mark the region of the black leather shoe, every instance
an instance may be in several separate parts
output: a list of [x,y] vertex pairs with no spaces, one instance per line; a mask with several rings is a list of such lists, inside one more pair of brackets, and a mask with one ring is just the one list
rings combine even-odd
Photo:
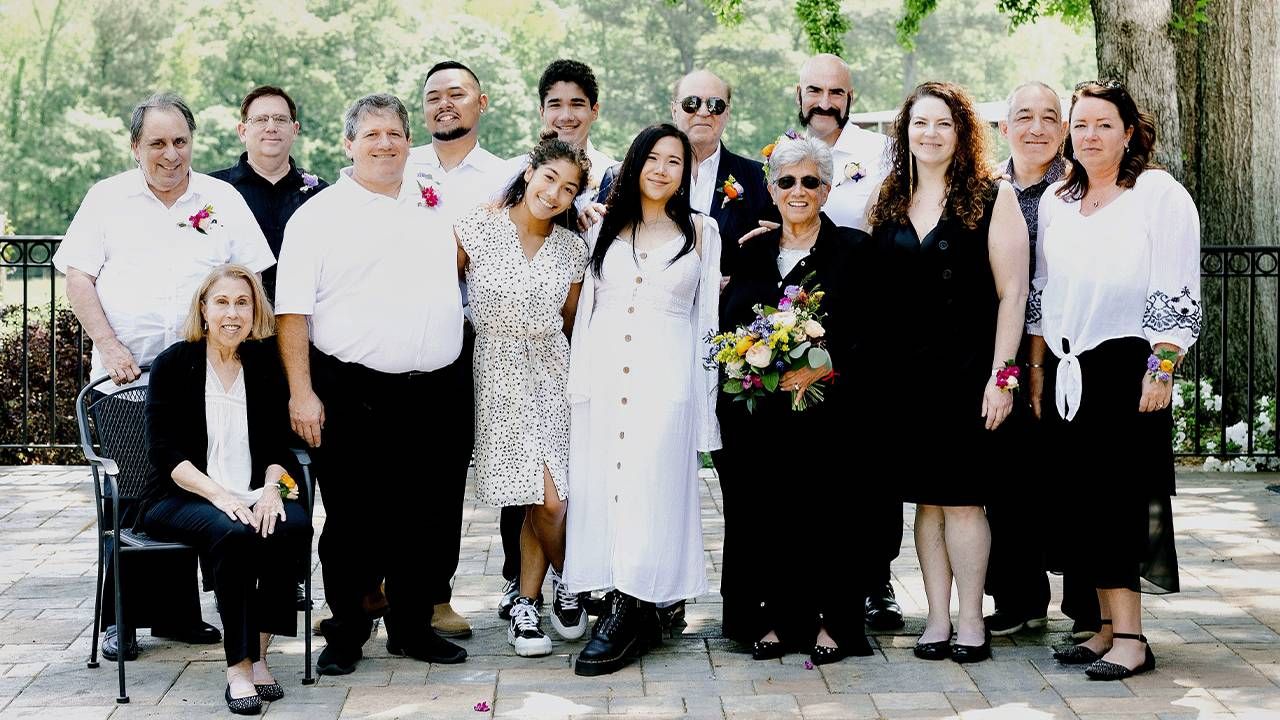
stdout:
[[229,710],[234,714],[241,715],[258,715],[261,711],[261,698],[256,694],[251,696],[240,698],[232,698],[229,685],[227,685],[224,695],[225,701]]
[[[113,662],[118,660],[119,639],[116,626],[112,625],[106,629],[101,647],[101,654],[104,659]],[[125,657],[126,662],[136,660],[140,654],[140,650],[135,632],[131,630],[128,634],[128,642],[126,646]]]
[[360,647],[346,648],[329,642],[316,661],[316,672],[321,675],[344,675],[352,673],[362,658],[362,651]]
[[1154,670],[1155,666],[1155,659],[1152,651],[1144,635],[1128,633],[1113,633],[1113,637],[1117,639],[1129,639],[1141,641],[1145,646],[1145,653],[1143,662],[1138,667],[1132,668],[1116,663],[1100,659],[1090,665],[1085,671],[1090,680],[1113,681],[1124,679]]
[[904,624],[901,608],[897,602],[891,584],[886,583],[883,587],[873,589],[866,599],[864,613],[866,625],[873,630],[892,630],[902,628]]
[[935,661],[945,660],[950,657],[952,646],[949,639],[948,640],[926,643],[917,642],[913,649],[913,653],[916,657],[924,660]]
[[201,621],[197,625],[184,629],[153,627],[150,633],[153,637],[178,641],[190,644],[214,644],[222,641],[222,634],[217,628],[206,622]]
[[430,663],[449,664],[455,664],[464,662],[468,656],[466,649],[441,637],[433,631],[428,630],[422,636],[406,642],[400,642],[399,638],[388,637],[386,646],[388,653],[398,656],[404,656]]
[[295,607],[297,611],[301,612],[315,606],[313,604],[309,605],[306,596],[306,594],[303,582],[299,581],[296,585],[295,592]]
[[660,607],[656,610],[663,632],[671,636],[678,636],[687,625],[685,618],[685,601],[681,600],[674,604],[666,607]]
[[590,640],[576,659],[574,667],[575,674],[582,676],[598,676],[615,672],[646,652],[651,644],[657,640],[661,631],[656,611],[650,603],[640,603],[637,599],[614,590],[610,610],[598,619]]
[[752,658],[755,660],[768,660],[782,658],[786,653],[786,649],[782,643],[778,641],[771,641],[759,640],[752,643]]
[[868,657],[874,655],[874,650],[865,635],[849,638],[843,638],[837,649],[839,653],[838,657],[831,658],[830,649],[816,644],[810,656],[811,661],[817,665],[835,662],[846,657]]
[[954,662],[963,664],[980,662],[991,658],[991,634],[987,631],[984,636],[984,640],[982,644],[978,646],[973,646],[954,643],[951,648],[951,658]]

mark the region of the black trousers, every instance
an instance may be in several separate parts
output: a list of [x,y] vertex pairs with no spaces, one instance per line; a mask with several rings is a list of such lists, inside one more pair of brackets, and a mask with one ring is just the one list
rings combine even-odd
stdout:
[[388,603],[386,630],[409,643],[428,632],[434,604],[450,600],[450,582],[458,564],[466,470],[473,443],[472,386],[469,348],[465,347],[458,362],[433,372],[388,374],[313,351],[311,361],[313,385],[325,407],[326,423],[317,452],[325,472],[318,477],[327,515],[319,543],[326,598],[334,617],[325,639],[337,645],[358,647],[368,640],[373,624],[360,605],[364,593],[383,579]]
[[293,572],[298,554],[310,547],[312,527],[301,504],[295,501],[285,501],[286,520],[278,522],[271,536],[263,538],[250,526],[232,519],[205,499],[185,493],[171,495],[157,501],[149,507],[144,518],[144,526],[155,539],[181,542],[193,546],[212,569],[223,628],[223,638],[227,664],[234,665],[246,659],[256,662],[260,659],[259,633],[295,636],[297,631]]
[[515,580],[519,577],[521,564],[520,547],[520,536],[526,513],[526,506],[502,506],[500,513],[500,530],[502,545],[504,553],[503,576],[505,580]]
[[864,498],[864,508],[859,514],[858,522],[866,525],[866,559],[862,567],[863,576],[859,585],[870,595],[879,595],[879,590],[890,583],[892,561],[899,556],[903,537],[903,503],[901,498],[889,493],[887,488],[876,488],[868,491]]

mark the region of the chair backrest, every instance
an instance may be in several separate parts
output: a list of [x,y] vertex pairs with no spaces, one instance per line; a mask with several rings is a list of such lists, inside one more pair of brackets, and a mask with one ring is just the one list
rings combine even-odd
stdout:
[[78,395],[76,409],[82,447],[94,450],[99,457],[113,461],[119,470],[115,474],[120,499],[125,500],[140,497],[144,492],[150,465],[148,457],[144,423],[144,410],[147,392],[145,381],[148,375],[148,367],[143,366],[143,382],[118,390],[109,377],[92,380]]

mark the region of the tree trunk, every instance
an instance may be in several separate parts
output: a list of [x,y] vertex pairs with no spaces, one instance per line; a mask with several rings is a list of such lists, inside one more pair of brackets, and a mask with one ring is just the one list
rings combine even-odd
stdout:
[[916,79],[917,75],[917,52],[913,49],[904,53],[902,63],[903,71],[903,89],[902,93],[904,97],[912,92],[918,83]]
[[1178,92],[1176,54],[1169,30],[1172,8],[1171,0],[1093,0],[1092,5],[1097,38],[1097,61],[1100,77],[1118,79],[1126,84],[1140,107],[1155,117],[1157,129],[1156,160],[1178,178],[1182,178],[1183,166],[1181,151],[1182,133],[1178,108]]

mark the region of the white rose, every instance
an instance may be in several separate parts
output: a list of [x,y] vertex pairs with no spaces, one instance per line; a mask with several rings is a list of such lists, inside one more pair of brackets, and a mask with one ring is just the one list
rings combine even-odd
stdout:
[[771,351],[766,343],[757,343],[746,353],[745,358],[746,362],[757,368],[764,368],[770,365],[771,359]]
[[739,378],[743,375],[742,370],[745,363],[740,359],[736,359],[728,362],[725,365],[726,372],[729,377]]
[[1008,376],[1005,381],[1006,383],[1005,385],[1006,389],[1012,390],[1018,388],[1019,386],[1018,380],[1016,376]]
[[797,320],[795,313],[791,311],[780,311],[770,316],[770,322],[775,327],[789,329],[795,325]]
[[825,328],[816,320],[810,319],[805,322],[804,327],[804,331],[807,336],[814,339],[820,338],[825,335]]

